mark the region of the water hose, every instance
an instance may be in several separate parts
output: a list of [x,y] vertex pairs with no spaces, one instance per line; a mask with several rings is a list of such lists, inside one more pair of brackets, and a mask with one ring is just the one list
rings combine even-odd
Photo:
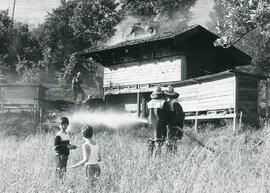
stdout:
[[208,146],[194,136],[195,135],[189,132],[184,131],[181,127],[177,126],[175,126],[179,131],[184,132],[182,133],[191,139],[191,140],[197,142],[199,146],[200,146],[214,153],[215,151],[214,149]]

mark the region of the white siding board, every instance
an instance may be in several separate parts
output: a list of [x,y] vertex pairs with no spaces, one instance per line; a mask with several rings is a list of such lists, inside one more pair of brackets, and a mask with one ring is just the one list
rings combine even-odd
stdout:
[[126,64],[125,67],[119,66],[115,66],[115,69],[111,69],[107,68],[104,69],[104,87],[115,86],[129,85],[138,84],[146,84],[164,82],[184,80],[186,77],[186,61],[184,56],[179,57],[174,57],[145,62],[139,62]]
[[228,77],[226,78],[204,82],[197,84],[189,85],[175,88],[176,92],[180,93],[179,100],[185,112],[196,111],[203,111],[219,109],[235,108],[235,77]]

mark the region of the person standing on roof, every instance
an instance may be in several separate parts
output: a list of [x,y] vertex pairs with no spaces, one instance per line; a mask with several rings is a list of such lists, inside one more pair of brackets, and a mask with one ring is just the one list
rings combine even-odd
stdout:
[[158,86],[152,93],[151,96],[151,100],[147,103],[148,111],[148,120],[149,126],[151,130],[152,138],[149,139],[149,155],[160,155],[161,153],[161,147],[165,139],[166,135],[166,129],[165,118],[164,107],[165,103],[164,92],[160,89],[162,88]]
[[177,151],[178,141],[182,139],[183,135],[183,123],[185,118],[185,114],[178,100],[179,95],[176,91],[175,93],[173,86],[169,86],[165,92],[164,92],[167,99],[166,106],[166,115],[167,135],[167,152],[174,153],[178,152]]
[[82,86],[83,82],[81,79],[81,72],[78,72],[76,76],[72,79],[72,89],[74,93],[74,100],[76,103],[78,95],[81,94],[81,100],[82,102],[85,98],[85,94],[84,89],[83,91],[81,84]]

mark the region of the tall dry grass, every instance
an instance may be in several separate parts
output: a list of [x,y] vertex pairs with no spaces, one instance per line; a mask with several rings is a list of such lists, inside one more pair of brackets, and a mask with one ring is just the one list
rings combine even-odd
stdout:
[[[52,193],[75,192],[79,193],[88,192],[123,192],[150,193],[159,192],[168,193],[181,192],[192,193],[242,192],[246,193],[251,192],[268,192],[270,189],[269,177],[270,173],[269,147],[270,143],[267,141],[254,149],[254,145],[265,135],[265,130],[254,132],[245,132],[240,134],[234,135],[231,128],[203,132],[198,134],[198,138],[207,141],[207,145],[215,148],[215,153],[211,153],[205,149],[198,147],[196,143],[185,137],[179,146],[179,152],[175,155],[162,155],[157,158],[148,158],[146,141],[145,137],[140,137],[132,130],[113,132],[106,132],[98,133],[95,137],[102,149],[102,154],[103,160],[101,164],[102,173],[99,179],[93,187],[84,176],[84,168],[68,169],[66,179],[63,183],[56,181],[54,176],[55,164],[54,160],[53,141],[53,133],[31,135],[25,138],[9,137],[1,137],[0,144],[0,192],[6,193],[25,192]],[[69,164],[74,163],[81,159],[81,150],[80,148],[71,152]],[[72,138],[73,143],[78,145],[83,143],[79,133]]]

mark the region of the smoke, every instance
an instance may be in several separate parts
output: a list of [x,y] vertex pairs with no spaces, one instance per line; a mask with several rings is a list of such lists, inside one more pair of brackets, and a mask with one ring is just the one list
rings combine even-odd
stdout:
[[116,27],[116,32],[114,36],[105,44],[110,45],[111,45],[119,43],[125,41],[133,39],[137,39],[140,38],[139,36],[135,38],[133,38],[130,36],[128,35],[131,33],[132,27],[134,23],[140,22],[139,18],[134,17],[130,16],[128,16],[123,20],[122,20],[120,24],[117,26]]
[[[178,27],[185,22],[184,18],[181,14],[175,12],[175,13],[171,14],[171,17],[169,21],[168,18],[164,16],[159,16],[157,20],[155,21],[141,21],[140,18],[137,18],[133,16],[127,16],[116,28],[116,32],[114,36],[105,44],[107,45],[113,45],[121,42],[149,37],[155,34],[149,34],[147,30],[147,28],[151,26],[157,29],[158,29],[157,33],[160,33],[170,31],[174,31],[178,30]],[[140,32],[135,36],[131,34],[133,26],[133,25],[137,23],[141,23],[141,27],[142,31]]]
[[146,119],[139,118],[135,115],[134,115],[127,113],[123,113],[110,111],[110,112],[97,111],[93,112],[83,111],[78,111],[68,116],[68,117],[70,121],[70,130],[73,132],[77,132],[78,129],[84,125],[89,125],[95,127],[105,127],[113,129],[117,129],[125,127],[130,127],[137,124],[147,123]]
[[[159,27],[158,33],[181,30],[181,26],[201,25],[207,28],[207,21],[210,21],[209,15],[212,10],[213,12],[214,0],[198,0],[195,4],[190,10],[190,12],[181,10],[175,11],[172,13],[170,13],[170,19],[166,16],[162,15],[157,16],[156,19],[158,23],[158,29]],[[153,21],[150,20],[145,22],[142,21],[138,18],[131,16],[127,16],[116,28],[116,32],[114,36],[105,44],[112,45],[129,40],[133,40],[142,38],[149,37],[148,33],[141,34],[134,37],[130,35],[132,28],[135,23],[142,23],[142,27],[147,27],[147,25],[153,25]]]

